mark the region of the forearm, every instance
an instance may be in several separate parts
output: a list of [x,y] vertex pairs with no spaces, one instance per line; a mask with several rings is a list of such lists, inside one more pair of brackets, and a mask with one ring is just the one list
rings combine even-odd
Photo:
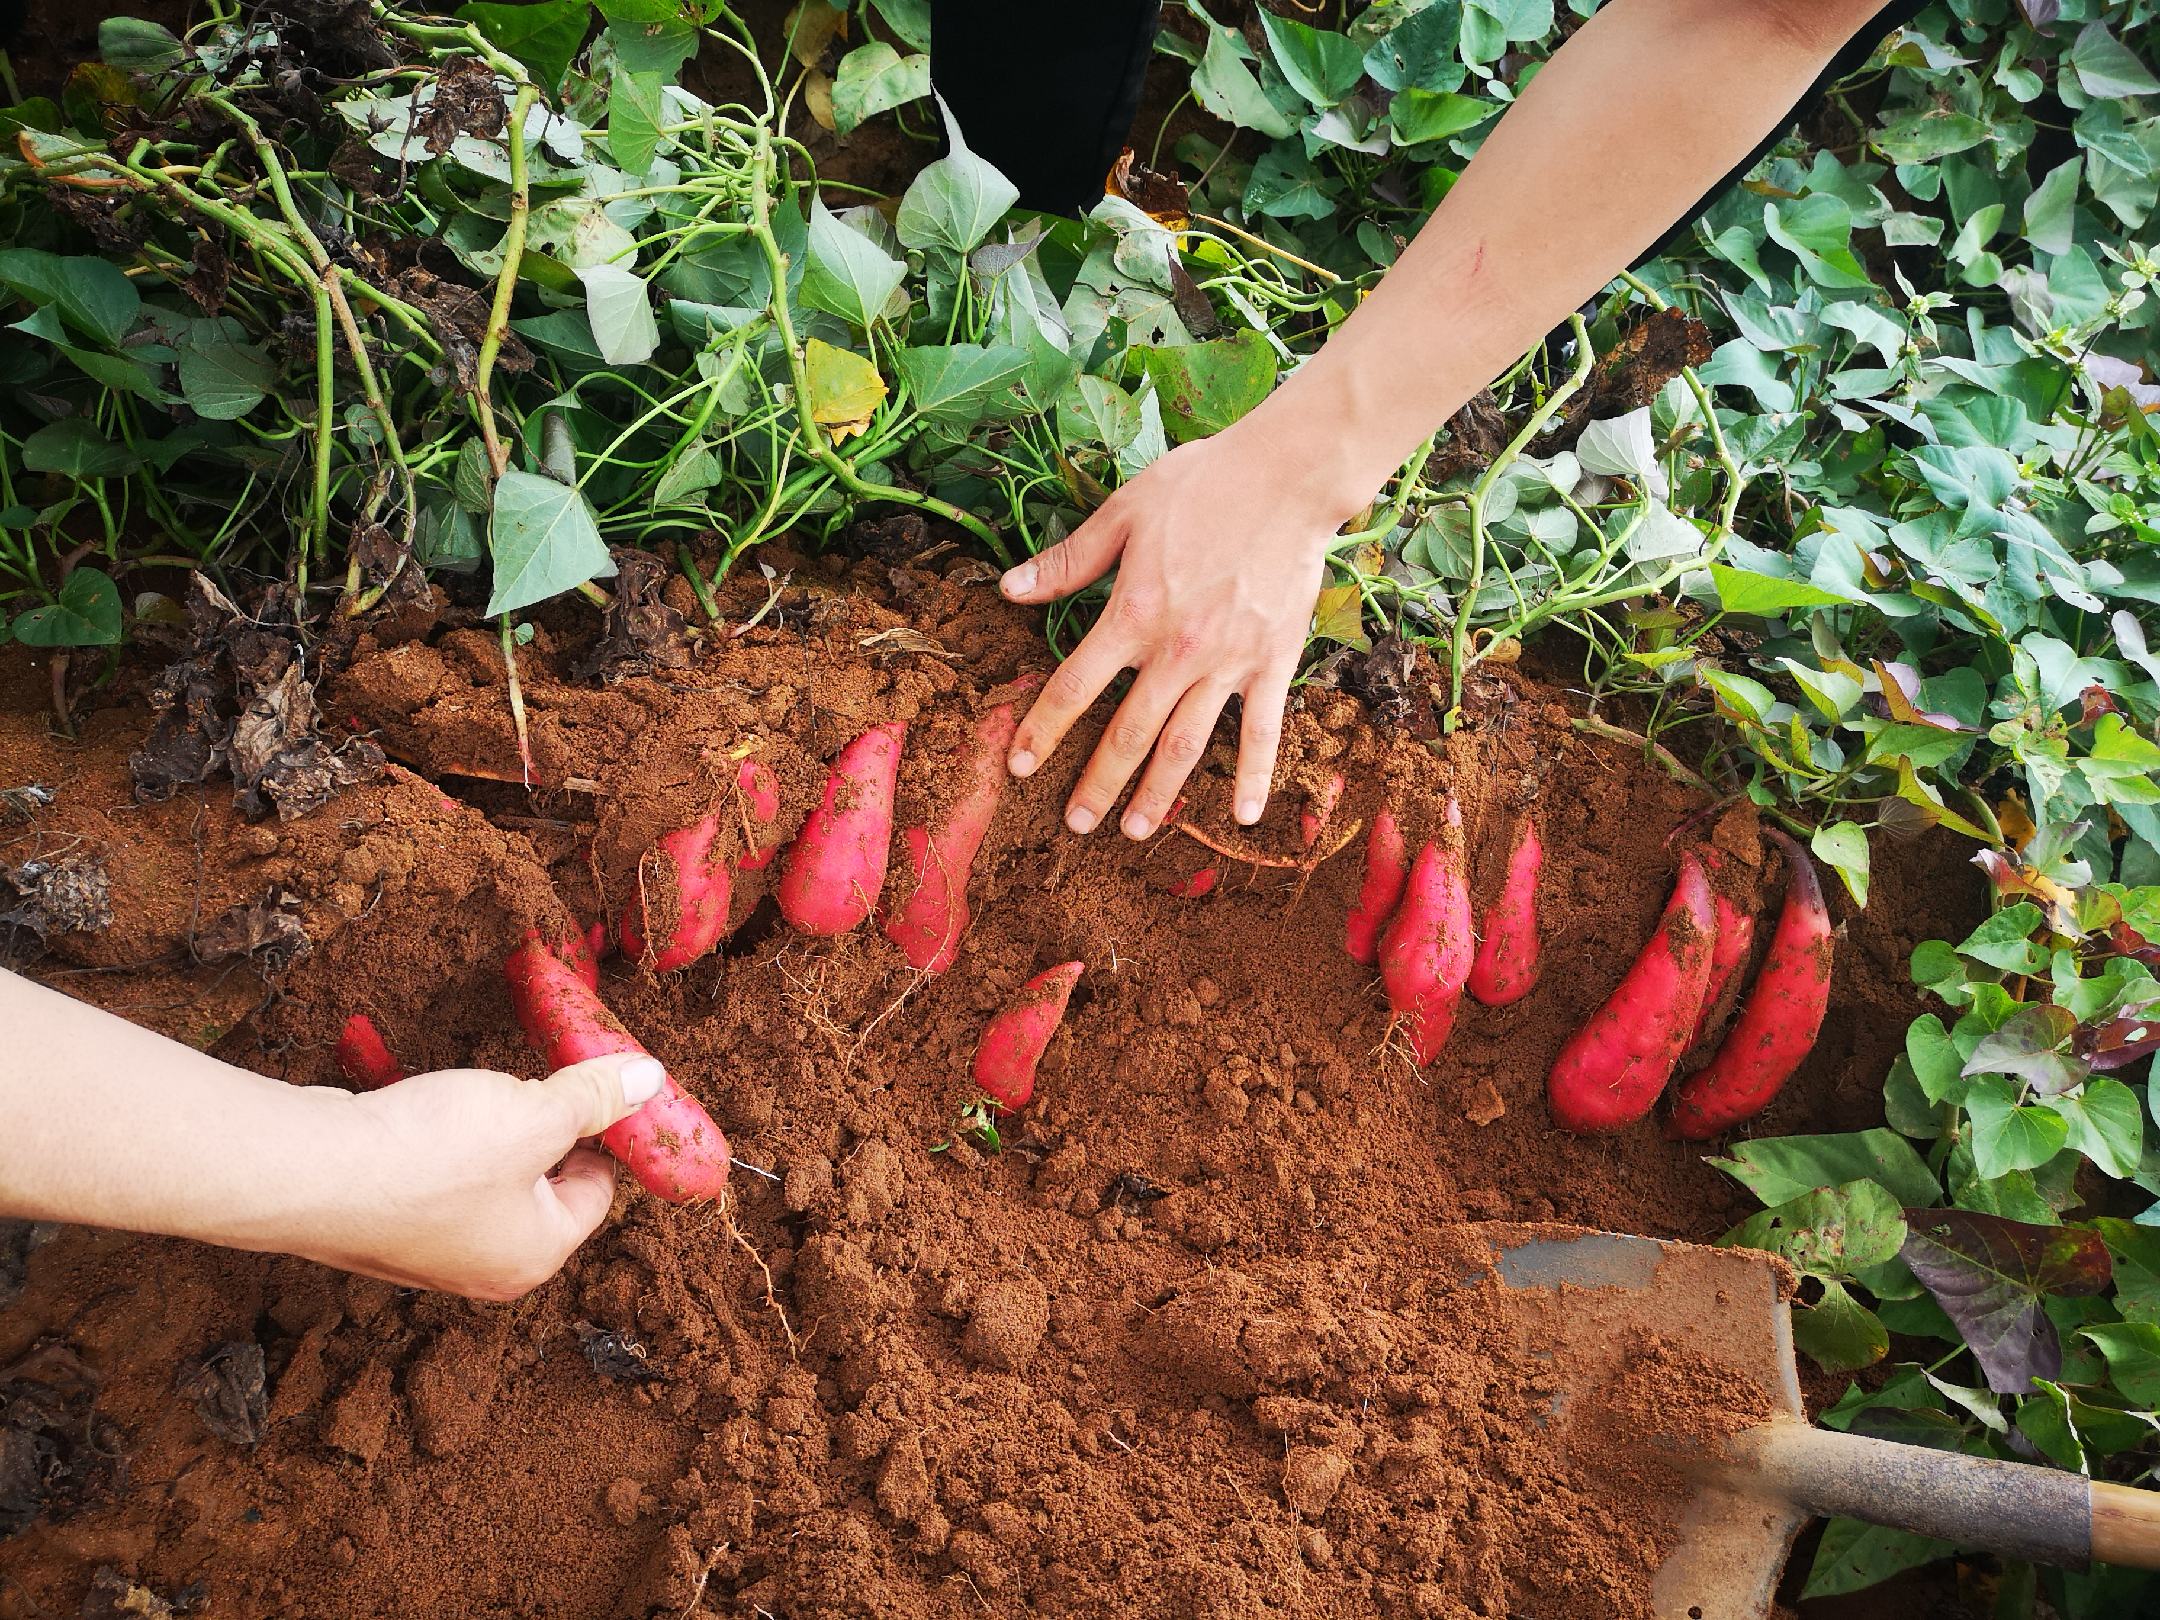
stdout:
[[234,1067],[0,970],[0,1029],[8,1032],[0,1057],[0,1215],[61,1220],[183,1236],[239,1247],[279,1248],[318,1213],[333,1176],[322,1151],[339,1139],[335,1116],[354,1100],[343,1092],[297,1088]]
[[1403,257],[1330,342],[1241,427],[1270,455],[1313,468],[1320,500],[1332,512],[1354,512],[1452,412],[1652,244],[1712,185],[1784,119],[1837,50],[1878,9],[1882,0],[1824,0],[1811,11],[1776,0],[1611,0],[1561,47],[1506,114]]

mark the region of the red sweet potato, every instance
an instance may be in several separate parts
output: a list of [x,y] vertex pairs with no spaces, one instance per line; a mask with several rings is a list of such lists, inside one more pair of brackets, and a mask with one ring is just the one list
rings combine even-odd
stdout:
[[1716,923],[1710,883],[1699,856],[1692,851],[1681,858],[1678,881],[1655,931],[1614,992],[1563,1048],[1548,1078],[1548,1103],[1555,1122],[1571,1132],[1586,1133],[1615,1130],[1645,1116],[1665,1087],[1697,1021],[1710,974]]
[[1220,880],[1220,869],[1212,865],[1199,868],[1183,879],[1172,880],[1167,883],[1167,892],[1176,898],[1199,899],[1214,891]]
[[903,828],[900,840],[908,871],[902,881],[904,900],[884,915],[883,932],[901,948],[912,966],[927,973],[941,973],[953,963],[970,919],[967,887],[973,862],[988,831],[1009,775],[1005,762],[1018,724],[1012,702],[1003,702],[986,711],[973,730],[962,795],[947,808],[936,824]]
[[1756,979],[1732,1027],[1708,1064],[1680,1085],[1666,1133],[1677,1140],[1705,1140],[1753,1116],[1766,1107],[1813,1046],[1828,1006],[1834,950],[1831,922],[1814,866],[1799,845],[1782,833],[1772,832],[1786,853],[1787,887],[1779,921]]
[[973,1063],[973,1079],[1001,1113],[1020,1109],[1033,1097],[1036,1066],[1061,1021],[1072,990],[1083,971],[1083,964],[1076,961],[1055,966],[1029,980],[1012,1002],[989,1021],[980,1036]]
[[776,895],[781,916],[801,932],[824,935],[846,932],[868,917],[885,882],[895,790],[906,727],[897,721],[871,727],[842,750],[830,771],[819,807],[813,811],[784,856]]
[[[726,934],[732,893],[732,872],[721,851],[722,812],[715,810],[690,826],[662,836],[639,863],[636,898],[624,908],[617,930],[624,956],[657,972],[674,972],[704,957]],[[656,938],[653,924],[661,924]]]
[[[1449,1036],[1475,952],[1471,905],[1458,841],[1426,843],[1413,866],[1400,902],[1378,945],[1379,967],[1390,1005],[1407,1023],[1412,1047],[1420,1066],[1431,1064]],[[1450,832],[1459,836],[1461,817],[1454,799],[1447,800],[1446,819]]]
[[[740,823],[746,845],[751,845],[779,814],[777,786],[768,768],[754,761],[743,761],[737,772],[734,802],[716,809],[694,824],[663,836],[639,863],[637,899],[624,909],[616,930],[625,956],[658,972],[678,971],[712,952],[729,932],[734,871],[761,868],[776,855],[778,847],[754,848],[730,864],[724,854],[723,830]],[[652,938],[656,920],[662,927],[657,943]]]
[[365,1013],[354,1013],[347,1020],[335,1047],[336,1060],[346,1080],[358,1090],[377,1090],[405,1079],[405,1071],[390,1052],[378,1028]]
[[[504,965],[513,1007],[527,1039],[552,1070],[614,1053],[644,1053],[644,1048],[613,1016],[590,985],[536,934],[530,932]],[[648,1191],[670,1203],[715,1198],[724,1191],[731,1160],[725,1137],[700,1103],[681,1089],[670,1075],[656,1098],[603,1133],[602,1141]]]
[[[1720,889],[1713,892],[1717,934],[1713,951],[1710,977],[1700,1012],[1688,1043],[1691,1048],[1704,1039],[1732,980],[1745,964],[1751,948],[1755,922],[1753,915],[1740,907]],[[1703,851],[1708,869],[1715,874],[1721,865],[1712,850]]]
[[1482,1003],[1492,1006],[1510,1004],[1528,993],[1537,983],[1541,962],[1537,891],[1542,861],[1541,837],[1534,818],[1525,815],[1515,828],[1502,895],[1486,913],[1480,945],[1467,982],[1469,993]]
[[1345,949],[1354,960],[1369,967],[1377,960],[1379,939],[1402,894],[1409,870],[1404,837],[1392,811],[1384,807],[1377,812],[1367,836],[1365,867],[1358,897],[1346,920]]

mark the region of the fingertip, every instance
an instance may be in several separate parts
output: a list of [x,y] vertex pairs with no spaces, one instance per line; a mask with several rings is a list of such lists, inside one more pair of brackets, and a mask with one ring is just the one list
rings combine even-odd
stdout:
[[1009,600],[1024,601],[1035,590],[1039,580],[1039,570],[1035,561],[1031,560],[1007,570],[1000,580],[1000,590]]
[[1025,748],[1017,748],[1011,752],[1008,758],[1008,770],[1013,777],[1023,779],[1033,775],[1041,763],[1033,752]]
[[574,1148],[557,1168],[542,1181],[562,1209],[575,1236],[569,1246],[573,1248],[587,1238],[607,1219],[613,1204],[617,1178],[616,1163],[610,1156],[587,1147]]
[[568,1127],[567,1138],[589,1139],[650,1103],[666,1089],[667,1076],[664,1066],[648,1054],[633,1051],[592,1058],[556,1071],[540,1084],[542,1095],[558,1112],[553,1116]]
[[1250,826],[1260,822],[1265,810],[1266,796],[1264,792],[1248,792],[1239,797],[1235,811],[1236,820],[1241,825]]

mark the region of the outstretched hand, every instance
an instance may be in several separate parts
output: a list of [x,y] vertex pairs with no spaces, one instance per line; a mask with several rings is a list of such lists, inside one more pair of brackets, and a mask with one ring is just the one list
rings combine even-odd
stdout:
[[280,1246],[313,1259],[392,1282],[491,1300],[513,1300],[549,1279],[610,1213],[616,1165],[606,1154],[581,1144],[652,1099],[662,1084],[662,1066],[650,1057],[610,1056],[575,1065],[536,1082],[483,1070],[449,1070],[414,1076],[382,1090],[355,1098],[336,1152],[349,1165],[332,1210]]
[[1058,747],[1076,720],[1126,668],[1137,672],[1067,804],[1066,825],[1084,835],[1101,822],[1144,761],[1147,768],[1120,821],[1126,836],[1144,839],[1162,825],[1231,697],[1243,699],[1233,811],[1241,824],[1259,820],[1270,790],[1287,700],[1321,583],[1325,542],[1348,514],[1317,495],[1295,462],[1285,463],[1242,425],[1174,449],[1121,488],[1070,537],[1006,573],[1001,588],[1010,600],[1038,605],[1076,593],[1117,568],[1109,599],[1097,623],[1048,681],[1018,729],[1010,756],[1012,774],[1028,777]]

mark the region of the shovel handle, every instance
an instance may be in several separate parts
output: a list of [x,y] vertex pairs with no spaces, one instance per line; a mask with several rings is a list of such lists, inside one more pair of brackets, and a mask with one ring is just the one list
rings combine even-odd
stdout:
[[2160,1569],[2160,1493],[2093,1481],[2067,1471],[1948,1452],[1778,1421],[1733,1436],[1727,1469],[1735,1485],[1774,1496],[1818,1516],[1844,1516],[2043,1563],[2078,1568],[2095,1561],[2136,1569]]

